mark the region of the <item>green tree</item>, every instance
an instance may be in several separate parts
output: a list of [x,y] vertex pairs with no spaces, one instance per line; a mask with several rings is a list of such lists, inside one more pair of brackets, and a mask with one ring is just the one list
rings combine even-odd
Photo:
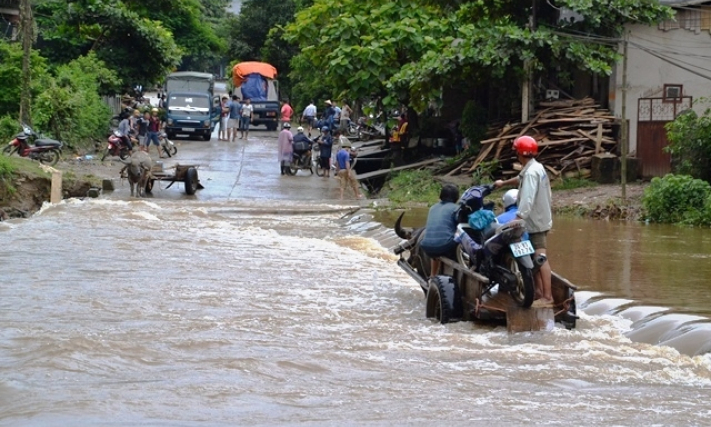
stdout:
[[600,35],[619,35],[625,22],[651,23],[671,16],[671,9],[651,0],[604,0],[598,3],[587,0],[565,0],[555,2],[558,7],[565,6],[582,14],[586,19],[562,29],[555,20],[556,11],[546,3],[536,2],[539,21],[535,30],[529,26],[531,7],[516,0],[463,0],[459,1],[395,0],[384,2],[372,0],[316,0],[312,6],[298,13],[295,22],[286,27],[285,39],[298,43],[301,50],[300,58],[294,60],[294,74],[359,98],[382,97],[385,104],[396,106],[398,101],[410,104],[420,111],[424,111],[429,102],[441,96],[443,86],[454,81],[463,82],[474,80],[481,83],[498,81],[507,86],[524,74],[524,63],[531,70],[539,72],[557,72],[564,66],[608,75],[617,56],[615,43],[592,36],[575,36],[579,31]]
[[57,68],[53,79],[46,79],[43,89],[37,97],[33,105],[33,121],[38,128],[50,131],[52,135],[67,143],[70,148],[89,147],[95,137],[103,137],[108,129],[107,125],[112,115],[111,109],[100,99],[99,87],[115,85],[118,81],[118,76],[91,52]]
[[145,85],[159,80],[179,63],[182,51],[176,44],[172,34],[160,21],[154,20],[131,9],[131,3],[115,0],[100,1],[96,0],[42,0],[35,7],[35,15],[39,31],[37,46],[41,53],[54,63],[65,63],[93,51],[97,58],[111,65],[124,85],[128,87],[140,83]]
[[664,149],[671,154],[673,159],[673,165],[675,172],[688,175],[711,182],[711,109],[707,109],[701,117],[694,110],[688,110],[681,114],[673,121],[666,124],[667,135],[670,145]]
[[[19,119],[19,114],[21,94],[20,76],[22,75],[22,60],[23,54],[21,45],[16,43],[11,44],[0,39],[0,116],[9,115],[13,116],[15,119]],[[31,69],[31,92],[33,97],[37,96],[41,91],[43,87],[42,81],[46,77],[47,69],[47,64],[45,59],[40,56],[38,52],[33,50],[30,57]]]

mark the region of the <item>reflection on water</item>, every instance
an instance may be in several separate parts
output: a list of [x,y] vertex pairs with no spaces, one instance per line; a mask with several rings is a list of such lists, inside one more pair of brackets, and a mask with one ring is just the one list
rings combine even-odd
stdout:
[[[508,335],[504,328],[462,323],[437,325],[424,318],[424,302],[419,287],[395,263],[396,258],[386,249],[399,240],[364,212],[348,218],[340,207],[293,203],[282,213],[283,202],[200,203],[91,200],[86,202],[64,202],[25,222],[0,223],[2,273],[0,307],[0,426],[70,425],[75,426],[352,425],[534,425],[546,423],[580,425],[708,425],[707,397],[711,386],[711,357],[688,357],[671,348],[630,341],[624,334],[633,318],[582,314],[576,330]],[[613,263],[619,274],[634,276],[640,262],[633,259],[627,264]],[[554,259],[555,269],[572,278],[575,267],[563,258]],[[577,282],[590,291],[598,284],[582,280],[588,265],[579,262]],[[604,289],[622,299],[626,292]],[[629,299],[637,299],[634,282]],[[597,297],[588,291],[589,303]]]
[[672,308],[676,311],[711,316],[711,283],[708,279],[711,275],[711,230],[690,229],[671,226],[648,225],[632,222],[589,221],[571,218],[555,218],[554,229],[550,234],[550,257],[553,268],[583,288],[631,299],[646,305],[660,305]]

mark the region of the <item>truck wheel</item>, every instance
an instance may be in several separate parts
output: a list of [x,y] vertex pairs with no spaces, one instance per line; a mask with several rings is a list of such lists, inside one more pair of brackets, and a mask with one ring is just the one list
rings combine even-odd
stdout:
[[210,141],[211,137],[211,134],[210,133],[206,133],[208,134],[203,135],[203,139],[206,141]]
[[196,168],[189,168],[186,172],[184,180],[185,191],[187,195],[194,195],[198,187],[198,176]]
[[271,131],[275,131],[277,128],[277,124],[267,124],[267,130]]
[[426,302],[426,318],[433,318],[442,324],[449,323],[462,317],[462,311],[461,296],[458,288],[450,276],[439,275],[430,279]]

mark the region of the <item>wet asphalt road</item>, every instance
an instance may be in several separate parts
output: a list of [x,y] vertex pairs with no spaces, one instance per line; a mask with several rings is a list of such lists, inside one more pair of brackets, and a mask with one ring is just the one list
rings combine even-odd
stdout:
[[[154,151],[150,152],[153,158],[162,162],[166,171],[172,173],[171,167],[177,164],[186,165],[197,165],[200,182],[204,187],[193,196],[186,195],[182,183],[177,183],[166,189],[169,182],[157,181],[151,196],[156,199],[196,199],[204,201],[256,200],[260,199],[279,200],[310,200],[322,202],[326,201],[339,204],[356,205],[368,202],[355,200],[351,192],[347,190],[343,201],[339,201],[339,182],[332,174],[330,178],[319,177],[307,171],[300,171],[294,176],[281,176],[277,154],[277,131],[267,131],[260,127],[250,131],[248,141],[238,139],[234,142],[218,141],[216,130],[210,141],[191,139],[179,134],[173,141],[178,147],[178,155],[167,159],[157,159]],[[128,185],[119,184],[113,197],[128,198]]]

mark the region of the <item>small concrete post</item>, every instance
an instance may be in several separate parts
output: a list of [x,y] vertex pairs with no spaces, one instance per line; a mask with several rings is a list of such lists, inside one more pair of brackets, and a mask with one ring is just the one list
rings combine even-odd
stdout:
[[507,329],[509,333],[533,331],[549,331],[553,329],[555,324],[554,313],[552,308],[534,308],[524,309],[520,307],[510,305],[507,309]]
[[50,203],[54,204],[59,203],[63,199],[62,188],[62,171],[52,170],[51,190],[50,199]]

